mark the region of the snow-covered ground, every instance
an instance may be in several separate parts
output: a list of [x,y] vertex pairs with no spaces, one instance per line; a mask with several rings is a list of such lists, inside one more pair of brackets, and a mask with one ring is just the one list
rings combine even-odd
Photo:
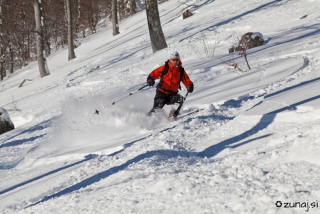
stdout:
[[[47,57],[51,76],[40,79],[36,62],[12,74],[0,83],[0,107],[7,109],[16,129],[0,136],[0,213],[282,213],[320,213],[320,52],[320,5],[318,0],[183,0],[177,1],[171,0],[158,6],[164,33],[169,47],[153,54],[148,33],[145,10],[120,23],[120,34],[113,38],[111,26],[83,40],[76,50],[76,59],[67,62],[67,49],[61,50]],[[153,69],[163,64],[174,49],[180,52],[183,65],[195,86],[194,93],[189,95],[184,105],[181,120],[169,122],[164,115],[149,118],[145,115],[152,108],[156,87],[149,87],[106,109],[99,116],[93,113],[145,85],[147,76]],[[252,70],[242,73],[223,63],[233,59],[246,71],[245,60],[236,54],[228,54],[228,48],[236,42],[238,37],[249,31],[262,33],[265,41],[264,45],[248,51],[248,59]],[[192,48],[192,44],[204,55],[202,40],[204,34],[212,45],[216,44],[214,57],[200,60]],[[197,5],[191,10],[195,15],[182,21],[181,12],[187,5]],[[24,79],[30,79],[22,87],[17,88]],[[276,208],[276,201],[281,201],[282,207]],[[170,105],[163,109],[168,113]],[[299,19],[304,15],[309,15],[304,19]],[[183,88],[181,95],[187,93]]]

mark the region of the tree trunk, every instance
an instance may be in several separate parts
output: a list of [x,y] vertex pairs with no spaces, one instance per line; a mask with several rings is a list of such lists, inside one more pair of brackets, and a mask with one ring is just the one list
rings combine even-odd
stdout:
[[43,18],[42,13],[41,0],[32,0],[32,1],[34,8],[35,16],[37,39],[36,41],[37,45],[37,55],[39,70],[41,78],[42,78],[50,74],[49,71],[49,70],[46,64],[46,61],[44,53],[44,42],[43,23]]
[[136,13],[136,2],[135,1],[137,0],[130,0],[129,5],[130,3],[130,14],[133,15]]
[[4,50],[3,45],[4,47],[3,41],[4,43],[3,38],[3,34],[2,17],[2,0],[0,0],[0,38],[1,42],[0,47],[0,81],[2,81],[4,77],[4,65],[3,67],[4,61]]
[[27,62],[30,58],[30,35],[28,32],[27,41],[27,55],[26,60]]
[[72,11],[71,0],[66,0],[67,4],[67,8],[68,22],[68,47],[69,53],[68,60],[71,60],[75,58],[74,46],[73,37],[73,26]]
[[[0,55],[1,55],[0,70],[0,74],[1,72],[0,77],[0,81],[3,80],[4,76],[4,58],[3,60],[4,56],[4,52],[3,49],[2,40],[1,42]],[[1,40],[4,38],[2,36]]]
[[51,45],[48,37],[45,38],[47,38],[46,41],[47,50],[49,51],[47,51],[49,56],[51,53]]
[[45,46],[44,44],[44,49],[47,55],[47,56],[51,54],[50,39],[48,35],[48,31],[47,26],[45,22],[43,22],[44,26],[43,27],[44,42]]
[[112,0],[112,18],[113,32],[113,36],[117,35],[118,33],[119,35],[119,30],[117,16],[117,0]]
[[12,45],[10,44],[9,48],[10,52],[10,69],[11,75],[14,71],[14,53]]
[[165,48],[167,48],[166,40],[165,39],[162,29],[159,15],[158,6],[157,0],[146,0],[146,9],[149,32],[152,48],[153,52],[155,52]]

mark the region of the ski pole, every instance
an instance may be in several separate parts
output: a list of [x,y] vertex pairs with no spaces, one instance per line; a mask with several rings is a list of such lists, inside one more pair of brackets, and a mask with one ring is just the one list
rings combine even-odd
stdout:
[[189,93],[188,91],[184,98],[184,102],[185,101]]
[[94,114],[98,114],[105,109],[113,105],[114,105],[120,101],[126,98],[139,91],[148,86],[148,84],[144,86],[133,92],[129,93],[130,94],[118,100],[107,106],[106,106],[100,110],[96,110]]

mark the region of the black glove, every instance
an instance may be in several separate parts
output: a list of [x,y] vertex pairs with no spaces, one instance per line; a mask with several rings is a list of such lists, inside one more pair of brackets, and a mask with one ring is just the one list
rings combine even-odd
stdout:
[[147,83],[149,86],[153,86],[155,83],[155,82],[150,76],[150,74],[147,79]]
[[187,91],[190,93],[192,93],[194,89],[194,86],[192,82],[187,88]]

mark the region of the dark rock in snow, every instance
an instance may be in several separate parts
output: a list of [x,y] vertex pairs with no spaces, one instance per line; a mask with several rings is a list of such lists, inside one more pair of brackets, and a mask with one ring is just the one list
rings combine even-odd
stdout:
[[183,12],[183,19],[185,19],[193,15],[191,11],[189,10],[185,10],[187,11]]
[[245,34],[241,37],[241,38],[237,47],[232,47],[229,49],[229,53],[235,52],[236,51],[240,51],[241,49],[242,48],[249,49],[263,45],[264,41],[264,39],[262,34],[258,32],[249,32]]
[[1,108],[0,109],[0,135],[6,132],[10,131],[14,129],[14,125],[11,120],[8,113],[5,109]]

